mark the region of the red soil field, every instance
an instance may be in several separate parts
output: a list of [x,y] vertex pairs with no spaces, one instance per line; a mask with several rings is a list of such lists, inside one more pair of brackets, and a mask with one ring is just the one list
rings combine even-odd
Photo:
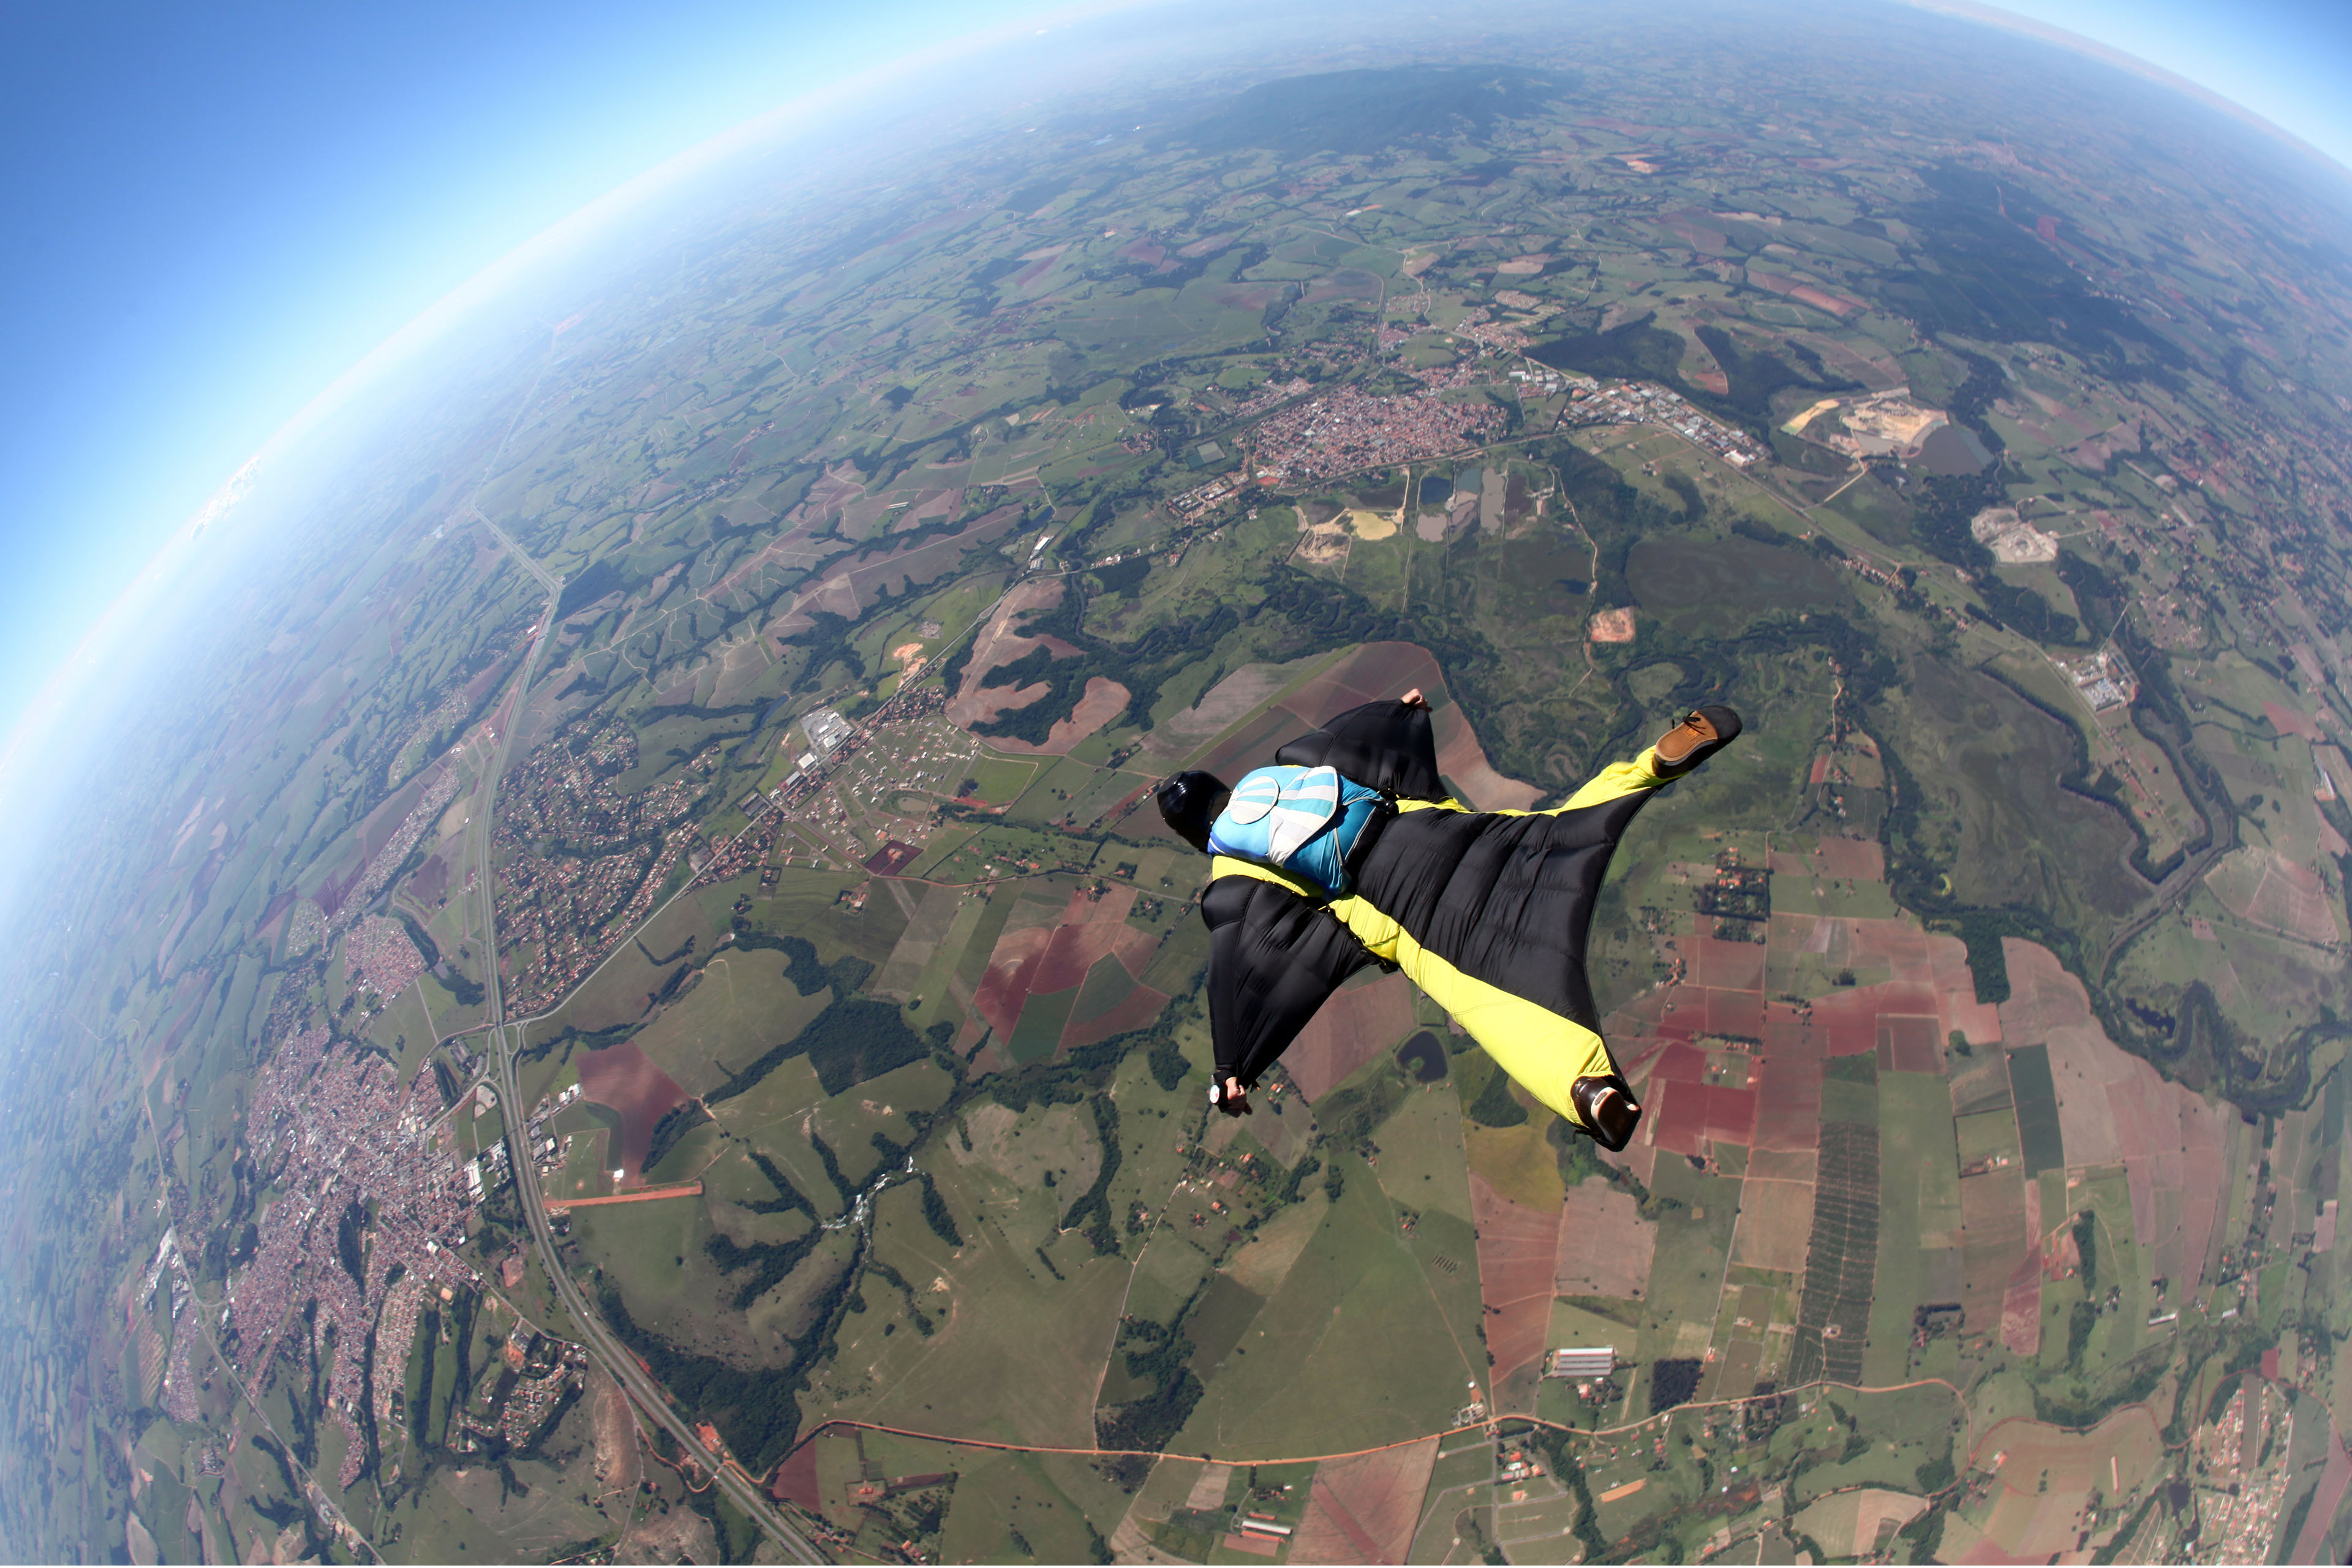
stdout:
[[1941,1074],[1943,1070],[1943,1036],[1936,1017],[1883,1013],[1878,1017],[1877,1061],[1880,1071]]
[[1660,1034],[1672,1038],[1691,1039],[1705,1036],[1737,1036],[1750,1039],[1761,1039],[1765,1022],[1765,1005],[1762,992],[1687,984],[1673,987],[1665,998],[1666,1005],[1656,1027]]
[[2018,1044],[2046,1043],[2058,1101],[2063,1144],[2070,1165],[2123,1163],[2126,1171],[2136,1241],[2150,1252],[2149,1273],[2190,1289],[2201,1276],[2225,1183],[2226,1114],[2109,1042],[2091,1013],[2083,986],[2048,950],[2032,942],[2003,939],[2013,996],[2000,1008],[2005,1037]]
[[817,1465],[816,1443],[805,1442],[779,1464],[772,1478],[769,1489],[772,1498],[796,1505],[812,1512],[819,1511],[822,1501]]
[[1842,317],[1856,313],[1865,308],[1858,301],[1829,293],[1810,286],[1801,285],[1790,290],[1790,297]]
[[1053,265],[1055,258],[1050,256],[1036,260],[1013,276],[1011,285],[1015,289],[1026,288]]
[[1707,1054],[1683,1041],[1671,1041],[1653,1064],[1645,1091],[1645,1137],[1657,1147],[1685,1155],[1705,1156],[1708,1141],[1748,1144],[1756,1136],[1759,1097],[1755,1089],[1745,1084],[1706,1084]]
[[1885,878],[1884,848],[1876,840],[1834,837],[1823,837],[1815,852],[1808,858],[1812,867],[1811,875],[1850,880],[1883,881]]
[[1814,1002],[1814,1026],[1820,1029],[1824,1014],[1836,1018],[1835,1027],[1854,1029],[1853,1037],[1843,1036],[1830,1047],[1830,1055],[1840,1056],[1876,1051],[1881,1015],[1927,1016],[1932,1023],[1937,1008],[1933,993],[1923,986],[1890,982],[1882,984],[1845,989]]
[[1747,279],[1754,285],[1800,300],[1842,319],[1858,313],[1866,308],[1862,302],[1826,291],[1795,278],[1762,270],[1750,266],[1746,272]]
[[1690,938],[1684,945],[1690,984],[1712,988],[1760,992],[1764,985],[1766,947],[1758,943],[1727,941],[1710,936]]
[[2021,1261],[2027,1258],[2031,1243],[2026,1227],[2025,1186],[2015,1163],[1959,1181],[1964,1240],[1961,1302],[1968,1333],[1993,1333],[2001,1322],[2007,1293]]
[[2337,931],[2333,905],[2317,873],[2277,852],[2239,849],[2206,873],[2205,885],[2232,913],[2251,922],[2319,943],[2333,942]]
[[1726,254],[1728,243],[1727,235],[1714,226],[1710,220],[1712,216],[1698,209],[1687,207],[1664,216],[1660,221],[1664,226],[1695,248],[1714,255]]
[[2324,740],[2324,733],[2315,720],[2308,715],[2289,710],[2273,701],[2265,701],[2263,707],[2263,716],[2280,735],[2294,734],[2315,742]]
[[466,708],[469,711],[478,707],[503,679],[512,665],[512,655],[501,658],[471,680],[465,689],[463,698]]
[[1307,1509],[1294,1537],[1288,1561],[1294,1563],[1402,1563],[1406,1559],[1439,1447],[1433,1436],[1415,1444],[1326,1462],[1318,1469],[1310,1490]]
[[1441,772],[1462,789],[1465,804],[1481,810],[1528,807],[1542,795],[1538,788],[1503,777],[1493,769],[1466,719],[1447,696],[1444,674],[1433,656],[1413,644],[1387,642],[1368,644],[1286,698],[1279,706],[1304,721],[1302,728],[1315,728],[1350,709],[1378,699],[1392,699],[1417,686],[1438,706],[1432,725]]
[[622,1124],[617,1154],[625,1185],[641,1182],[643,1158],[649,1148],[654,1129],[664,1114],[690,1099],[682,1089],[641,1052],[633,1041],[583,1054],[579,1059],[583,1096],[618,1111]]
[[[1232,783],[1254,767],[1270,764],[1278,748],[1314,727],[1312,721],[1303,721],[1286,707],[1275,707],[1244,724],[1205,756],[1191,764]],[[1157,821],[1157,812],[1149,815]]]
[[362,822],[354,859],[341,877],[331,873],[320,888],[310,895],[331,920],[364,872],[368,864],[393,837],[443,771],[453,764],[446,756],[426,768],[383,803]]
[[1152,988],[1138,984],[1119,1002],[1095,1017],[1080,1021],[1074,1016],[1066,1026],[1059,1045],[1065,1049],[1091,1045],[1147,1026],[1168,1003],[1168,995]]
[[1263,310],[1284,295],[1284,286],[1262,284],[1234,284],[1213,289],[1210,292],[1210,298],[1222,308],[1252,310]]
[[1818,1149],[1823,1064],[1818,1056],[1782,1056],[1774,1054],[1763,1063],[1758,1099],[1756,1148],[1793,1152],[1810,1152]]
[[[1105,677],[1090,678],[1069,717],[1055,721],[1045,742],[1034,744],[1008,737],[988,737],[988,743],[994,751],[1023,755],[1063,755],[1126,710],[1131,695],[1127,688]],[[1013,691],[1013,700],[999,706],[998,712],[1028,705]],[[1044,683],[1020,689],[1044,695]]]
[[2111,1496],[2117,1485],[2128,1491],[2164,1464],[2164,1442],[2155,1417],[2144,1403],[2123,1406],[2086,1432],[2075,1432],[2021,1417],[2003,1420],[1974,1437],[1970,1450],[1976,1467],[1988,1468],[1994,1452],[2008,1456],[1992,1480],[1990,1510],[1983,1516],[1988,1536],[1953,1562],[2048,1563],[2078,1554],[2084,1508],[2093,1493]]
[[1367,1063],[1403,1040],[1416,1026],[1412,987],[1401,973],[1342,990],[1326,1003],[1282,1057],[1285,1070],[1310,1105]]
[[1752,1164],[1740,1198],[1740,1217],[1731,1258],[1738,1264],[1800,1273],[1804,1268],[1814,1210],[1815,1187],[1811,1182],[1758,1179]]
[[[1811,1002],[1809,1016],[1793,1005],[1765,1000],[1766,947],[1702,936],[1684,942],[1687,982],[1654,994],[1611,1020],[1622,1065],[1645,1059],[1650,1078],[1643,1144],[1675,1153],[1703,1155],[1709,1140],[1801,1153],[1817,1147],[1823,1068],[1828,1058],[1872,1054],[1884,1070],[1941,1073],[1948,1032],[1961,1027],[1977,1043],[1997,1043],[2004,1034],[1995,1008],[1978,1002],[1962,942],[1917,931],[1900,921],[1809,917],[1775,925],[1772,940],[1841,962],[1886,965],[1895,978],[1874,985],[1839,988]],[[1716,1036],[1759,1041],[1747,1085],[1705,1083],[1704,1054],[1690,1044]],[[1841,873],[1876,872],[1876,846],[1832,838],[1822,854],[1773,857],[1774,862],[1801,861],[1811,870],[1826,860]],[[1664,1042],[1649,1050],[1644,1033]]]
[[268,933],[274,922],[290,908],[298,896],[294,889],[289,888],[281,891],[273,898],[256,921],[254,929],[257,936]]
[[1070,989],[1082,984],[1090,966],[1106,956],[1116,956],[1131,975],[1139,976],[1156,949],[1152,938],[1123,922],[1137,896],[1133,888],[1113,887],[1097,900],[1082,889],[1074,890],[1058,925],[1006,931],[993,949],[989,968],[976,990],[974,1008],[1001,1037],[1009,1037],[1029,996]]
[[1754,1090],[1653,1078],[1646,1092],[1644,1129],[1656,1148],[1696,1157],[1706,1157],[1709,1140],[1748,1145],[1756,1135],[1757,1096]]
[[1654,1078],[1643,1092],[1642,1102],[1644,1113],[1641,1130],[1643,1141],[1659,1150],[1693,1158],[1706,1157],[1704,1123],[1706,1111],[1702,1090],[1686,1082]]
[[1698,1083],[1703,1081],[1707,1060],[1705,1051],[1682,1040],[1670,1040],[1657,1056],[1651,1068],[1652,1081],[1680,1081]]
[[1026,636],[1018,629],[1027,612],[1051,608],[1060,604],[1064,584],[1058,577],[1024,582],[1008,594],[975,637],[973,651],[965,667],[959,691],[944,710],[950,722],[964,727],[992,720],[1005,710],[1024,705],[1013,687],[982,688],[982,678],[1002,665],[1016,662],[1038,647],[1044,647],[1057,658],[1075,656],[1080,651],[1057,638]]
[[1712,1142],[1748,1145],[1755,1137],[1759,1097],[1753,1089],[1717,1084],[1703,1088],[1705,1135]]
[[2029,1253],[2011,1277],[2003,1296],[2000,1332],[2001,1342],[2011,1352],[2026,1358],[2037,1355],[2040,1346],[2042,1274],[2039,1256]]
[[1561,1211],[1538,1212],[1504,1197],[1474,1171],[1470,1183],[1488,1349],[1493,1357],[1491,1409],[1533,1412],[1548,1332]]
[[883,876],[896,876],[922,853],[919,847],[908,845],[894,838],[886,840],[885,845],[863,862],[866,869]]
[[[331,874],[310,896],[320,906],[323,914],[331,921],[340,910],[343,900],[358,884],[364,872],[367,861],[362,858],[351,866],[345,875],[340,877]],[[176,927],[172,936],[176,939]]]

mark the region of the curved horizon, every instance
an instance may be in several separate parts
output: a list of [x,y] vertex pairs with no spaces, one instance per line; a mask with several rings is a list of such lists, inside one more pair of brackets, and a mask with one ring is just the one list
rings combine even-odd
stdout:
[[[173,577],[213,523],[225,516],[267,470],[271,455],[286,450],[369,387],[436,342],[457,321],[615,221],[695,175],[792,132],[796,125],[904,73],[948,64],[957,57],[1080,21],[1154,9],[1170,0],[1088,0],[1029,11],[891,58],[774,104],[647,164],[486,263],[404,321],[295,408],[194,511],[169,531],[74,637],[69,649],[42,674],[0,736],[0,802],[13,799],[32,751],[68,713],[68,706],[110,651],[115,658],[153,595]],[[1887,0],[1891,4],[2026,37],[2124,71],[2236,120],[2338,178],[2352,178],[2352,163],[2242,100],[2115,43],[2017,8],[1968,0]],[[2101,0],[2042,0],[2041,10],[2073,13]]]

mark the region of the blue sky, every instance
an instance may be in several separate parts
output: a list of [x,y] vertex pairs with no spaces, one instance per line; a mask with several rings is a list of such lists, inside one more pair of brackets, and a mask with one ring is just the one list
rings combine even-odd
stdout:
[[[661,161],[789,99],[944,37],[1052,9],[1033,0],[934,0],[862,6],[732,0],[337,3],[224,0],[209,5],[75,0],[15,9],[0,67],[0,533],[16,599],[0,624],[0,730],[142,564],[268,436],[369,350],[453,288],[565,215]],[[2022,0],[2006,7],[2124,49],[2239,101],[2352,165],[2352,117],[2340,87],[2352,62],[2352,6],[2342,0]]]

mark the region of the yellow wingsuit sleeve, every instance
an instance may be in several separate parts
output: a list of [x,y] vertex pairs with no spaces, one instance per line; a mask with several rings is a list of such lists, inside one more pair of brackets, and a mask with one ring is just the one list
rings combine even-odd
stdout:
[[[1615,1069],[1601,1037],[1575,1021],[1465,973],[1442,957],[1423,950],[1396,921],[1358,898],[1335,900],[1331,910],[1376,956],[1393,963],[1447,1012],[1532,1097],[1576,1127],[1585,1125],[1571,1105],[1570,1090],[1580,1077],[1606,1075]],[[1672,783],[1676,776],[1658,767],[1654,748],[1647,748],[1633,760],[1611,764],[1549,815],[1591,806]],[[1400,804],[1400,809],[1467,809],[1456,802]]]

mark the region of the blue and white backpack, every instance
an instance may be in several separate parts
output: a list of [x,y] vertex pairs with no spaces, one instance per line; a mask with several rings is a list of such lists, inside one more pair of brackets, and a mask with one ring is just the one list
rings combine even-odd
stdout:
[[1277,765],[1255,769],[1241,780],[1210,830],[1209,847],[1213,853],[1231,856],[1280,870],[1315,885],[1329,898],[1344,897],[1349,889],[1349,858],[1389,805],[1381,792],[1347,779],[1331,767]]

